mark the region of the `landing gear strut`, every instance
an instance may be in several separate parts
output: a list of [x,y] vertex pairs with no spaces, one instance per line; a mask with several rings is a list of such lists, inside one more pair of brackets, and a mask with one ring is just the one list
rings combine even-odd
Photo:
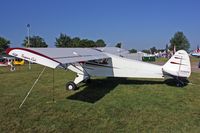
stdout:
[[84,81],[88,81],[86,80],[90,79],[90,77],[88,73],[84,70],[83,65],[84,64],[78,63],[74,63],[76,64],[72,64],[66,67],[72,71],[75,71],[73,72],[77,73],[76,78],[75,77],[74,81],[71,81],[66,84],[66,89],[69,90],[76,90],[78,88],[77,85],[82,82]]

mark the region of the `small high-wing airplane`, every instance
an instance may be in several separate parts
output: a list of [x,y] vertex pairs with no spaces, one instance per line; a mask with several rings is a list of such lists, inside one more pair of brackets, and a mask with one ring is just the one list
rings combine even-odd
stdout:
[[0,67],[5,67],[10,66],[10,71],[15,71],[15,67],[14,67],[13,63],[15,60],[15,58],[13,57],[0,57]]
[[162,66],[148,63],[136,60],[126,58],[127,51],[119,48],[113,47],[106,47],[102,48],[7,48],[6,53],[12,56],[26,60],[35,63],[49,67],[54,69],[57,68],[61,68],[68,69],[76,73],[77,77],[72,81],[71,81],[66,84],[66,88],[70,90],[75,90],[80,82],[86,81],[90,79],[90,77],[94,76],[113,77],[120,77],[141,78],[164,78],[168,76],[173,78],[177,81],[178,85],[183,85],[182,79],[186,79],[190,76],[191,72],[191,68],[190,61],[189,57],[186,51],[182,50],[177,51],[167,62],[167,63]]

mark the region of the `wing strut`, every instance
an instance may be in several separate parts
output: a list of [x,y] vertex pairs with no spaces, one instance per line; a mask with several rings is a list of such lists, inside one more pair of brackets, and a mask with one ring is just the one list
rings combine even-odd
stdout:
[[19,107],[19,110],[21,108],[24,103],[31,92],[34,87],[37,83],[39,79],[43,73],[46,68],[45,66],[43,69],[36,80],[35,81],[31,88],[30,89],[22,102]]

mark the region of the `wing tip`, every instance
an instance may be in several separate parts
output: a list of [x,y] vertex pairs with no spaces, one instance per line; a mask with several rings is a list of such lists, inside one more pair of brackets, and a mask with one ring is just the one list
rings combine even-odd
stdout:
[[7,52],[5,53],[9,55],[10,51],[11,51],[15,48],[7,48],[5,52]]

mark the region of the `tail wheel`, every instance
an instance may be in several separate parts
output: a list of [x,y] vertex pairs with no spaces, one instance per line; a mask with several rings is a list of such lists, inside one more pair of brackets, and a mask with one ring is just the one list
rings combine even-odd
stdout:
[[77,88],[76,84],[73,82],[71,81],[67,83],[66,86],[66,90],[76,90]]
[[177,82],[176,86],[179,87],[183,87],[188,84],[188,80],[185,78],[176,78]]

